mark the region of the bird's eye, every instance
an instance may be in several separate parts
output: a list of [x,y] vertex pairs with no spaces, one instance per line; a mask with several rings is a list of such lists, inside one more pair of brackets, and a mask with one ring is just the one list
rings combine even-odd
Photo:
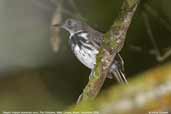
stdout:
[[68,25],[71,25],[72,24],[71,20],[68,20]]

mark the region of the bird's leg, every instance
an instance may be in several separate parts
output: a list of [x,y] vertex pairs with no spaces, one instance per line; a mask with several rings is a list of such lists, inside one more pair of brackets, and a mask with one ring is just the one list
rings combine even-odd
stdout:
[[[89,76],[89,80],[92,80],[94,71],[94,70],[95,69],[91,70],[91,72]],[[109,72],[107,78],[109,79],[113,79],[113,75]]]
[[89,79],[90,81],[93,77],[94,69],[92,69],[90,75],[89,74]]

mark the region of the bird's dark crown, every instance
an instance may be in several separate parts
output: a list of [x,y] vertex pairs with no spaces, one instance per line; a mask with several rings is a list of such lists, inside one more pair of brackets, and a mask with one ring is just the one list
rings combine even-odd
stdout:
[[70,32],[70,34],[76,33],[82,30],[83,30],[84,26],[84,22],[83,24],[81,21],[74,19],[67,19],[62,26],[62,28],[63,28],[69,32]]

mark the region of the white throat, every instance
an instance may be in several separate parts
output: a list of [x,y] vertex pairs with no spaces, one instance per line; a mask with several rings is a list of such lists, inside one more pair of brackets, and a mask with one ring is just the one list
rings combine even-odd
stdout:
[[70,35],[69,38],[71,39],[72,36],[78,33],[84,31],[82,30],[76,32],[70,31],[69,30]]

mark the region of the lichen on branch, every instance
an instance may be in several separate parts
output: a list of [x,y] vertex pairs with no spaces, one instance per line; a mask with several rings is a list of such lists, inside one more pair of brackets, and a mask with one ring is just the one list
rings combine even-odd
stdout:
[[110,29],[104,36],[104,40],[101,48],[96,60],[96,66],[92,75],[93,78],[89,80],[89,81],[82,93],[81,98],[80,100],[79,98],[79,102],[81,101],[85,101],[94,99],[98,94],[100,90],[103,85],[106,78],[111,65],[113,60],[114,60],[116,54],[120,52],[124,45],[127,32],[132,20],[133,16],[140,1],[141,0],[123,0],[123,3],[120,10],[118,17],[115,19],[113,24]]
[[93,111],[97,111],[101,114],[147,114],[150,112],[162,112],[160,113],[168,112],[168,114],[171,109],[171,63],[169,63],[158,67],[154,69],[149,70],[134,77],[137,77],[131,80],[130,81],[129,86],[124,86],[120,85],[112,87],[107,91],[103,92],[103,94],[98,97],[95,101],[91,101],[83,102],[75,107],[72,107],[71,111],[77,112],[88,111],[92,112]]

